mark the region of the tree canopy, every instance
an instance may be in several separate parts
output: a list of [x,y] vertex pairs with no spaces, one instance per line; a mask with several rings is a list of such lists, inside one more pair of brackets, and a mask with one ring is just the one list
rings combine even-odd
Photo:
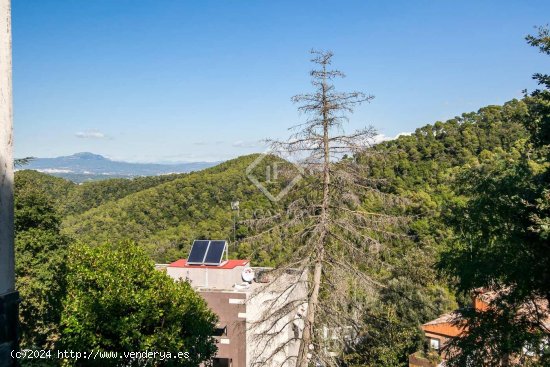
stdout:
[[[61,321],[62,345],[65,349],[80,351],[111,351],[119,353],[141,351],[171,352],[175,356],[180,352],[189,354],[184,357],[155,361],[155,365],[164,366],[196,366],[212,357],[216,351],[215,341],[212,336],[217,318],[208,308],[205,301],[185,282],[176,282],[164,273],[155,269],[154,264],[140,247],[130,242],[124,242],[116,245],[106,244],[91,247],[81,244],[76,244],[71,247],[68,261],[67,282],[67,294],[63,304],[63,313]],[[119,365],[120,361],[109,359],[102,359],[101,365]],[[128,365],[139,365],[140,361],[126,358]],[[78,361],[68,361],[78,365]]]
[[[520,119],[529,131],[528,139],[516,142],[515,147],[509,152],[502,151],[484,155],[478,163],[465,167],[459,174],[455,183],[457,191],[462,198],[453,203],[446,217],[455,234],[450,246],[443,254],[440,265],[449,275],[457,277],[457,289],[466,292],[471,292],[479,288],[494,291],[497,295],[486,313],[468,309],[462,313],[469,327],[467,333],[452,342],[452,357],[448,363],[452,366],[460,366],[469,363],[493,366],[533,363],[543,366],[549,364],[550,356],[547,349],[550,296],[550,163],[549,159],[550,139],[548,134],[550,123],[550,88],[547,75],[533,75],[546,89],[533,91],[525,97],[526,114]],[[543,53],[550,54],[550,41],[547,28],[540,28],[538,35],[526,37],[529,43],[540,48]],[[529,354],[536,358],[524,358]]]
[[21,344],[22,348],[54,348],[60,336],[59,324],[61,316],[61,306],[65,291],[65,277],[68,239],[59,233],[60,218],[54,208],[42,193],[30,186],[16,186],[15,197],[15,241],[16,269],[16,285],[22,300],[20,306]]

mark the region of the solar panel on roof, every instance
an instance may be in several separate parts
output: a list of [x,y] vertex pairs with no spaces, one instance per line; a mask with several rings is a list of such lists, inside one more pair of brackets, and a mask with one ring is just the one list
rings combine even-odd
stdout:
[[210,241],[206,240],[195,240],[193,244],[192,248],[187,261],[188,264],[202,264],[204,261],[205,256],[208,249],[208,246]]
[[210,244],[204,260],[204,264],[211,265],[219,265],[221,262],[226,249],[226,241],[220,241],[210,241]]

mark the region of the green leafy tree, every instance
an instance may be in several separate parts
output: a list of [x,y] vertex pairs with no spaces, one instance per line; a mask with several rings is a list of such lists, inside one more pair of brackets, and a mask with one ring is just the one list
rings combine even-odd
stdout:
[[401,319],[392,305],[377,304],[374,312],[368,315],[366,322],[369,326],[362,334],[358,336],[359,340],[355,348],[349,350],[344,356],[341,365],[348,367],[397,367],[405,365],[403,359],[416,349],[416,345],[410,342],[420,333],[416,327],[404,327]]
[[[185,282],[175,282],[163,272],[155,270],[154,264],[141,248],[129,241],[115,245],[105,244],[91,247],[80,244],[73,246],[70,251],[67,281],[67,295],[64,303],[61,327],[62,331],[62,345],[67,349],[82,351],[94,350],[123,352],[140,351],[188,352],[188,358],[150,361],[159,366],[198,366],[212,357],[216,351],[213,336],[216,317],[207,307],[206,302]],[[120,361],[106,359],[95,363],[99,365],[120,365]],[[139,360],[125,360],[126,365],[139,365]],[[89,365],[81,361],[67,361],[75,365]]]
[[[530,119],[526,121],[526,125],[531,134],[531,140],[535,147],[545,150],[547,162],[548,161],[550,152],[548,148],[550,141],[550,75],[539,73],[533,74],[533,79],[537,80],[540,85],[545,87],[534,91],[527,100],[530,107]],[[540,52],[550,56],[550,29],[547,25],[546,27],[539,27],[537,35],[529,35],[525,38],[529,44],[539,48]]]
[[[61,314],[61,305],[65,292],[65,285],[64,278],[68,240],[59,233],[60,219],[53,207],[44,195],[31,187],[16,181],[15,194],[15,233],[16,271],[16,284],[22,300],[20,307],[21,348],[46,349],[54,348],[59,338],[59,325]],[[21,362],[27,364],[32,360],[25,360]]]
[[[458,289],[464,292],[471,292],[477,288],[491,289],[497,293],[490,310],[483,312],[468,309],[463,315],[468,323],[468,333],[452,342],[450,366],[476,365],[493,366],[533,363],[540,365],[548,365],[550,358],[545,342],[550,337],[550,333],[543,321],[549,317],[548,308],[550,300],[550,189],[549,153],[550,95],[547,75],[535,74],[534,78],[547,88],[535,91],[525,99],[528,109],[524,122],[530,134],[529,140],[518,142],[516,149],[508,153],[486,154],[480,162],[461,173],[457,181],[458,191],[463,196],[450,211],[449,222],[457,233],[456,240],[442,258],[441,265],[449,274],[458,277]],[[540,28],[538,35],[527,37],[529,43],[540,48],[543,53],[550,54],[550,41],[547,28]],[[535,358],[527,358],[525,354],[533,354]]]

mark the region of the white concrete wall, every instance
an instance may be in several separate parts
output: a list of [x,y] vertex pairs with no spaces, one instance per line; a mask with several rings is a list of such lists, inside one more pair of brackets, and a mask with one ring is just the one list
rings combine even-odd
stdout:
[[12,153],[13,139],[12,71],[11,22],[11,7],[10,0],[0,0],[0,295],[15,291],[14,263],[13,184],[13,157]]
[[234,284],[243,282],[241,275],[243,270],[249,266],[248,264],[244,266],[238,266],[232,269],[227,269],[211,267],[191,268],[171,267],[167,267],[167,274],[175,279],[189,280],[194,288],[222,289],[229,290],[233,289]]
[[[294,336],[293,323],[300,327],[300,338],[303,327],[303,320],[298,316],[302,313],[305,317],[306,306],[303,302],[307,295],[306,283],[298,283],[295,287],[288,289],[289,285],[298,280],[298,275],[290,275],[286,274],[270,283],[257,288],[249,296],[247,302],[247,332],[246,336],[247,348],[247,367],[295,367],[298,355],[300,342],[291,340]],[[280,314],[276,314],[286,304],[293,305]]]
[[[226,289],[243,295],[247,298],[233,301],[244,301],[245,311],[237,314],[237,319],[245,318],[246,322],[246,330],[243,336],[232,335],[231,343],[244,343],[246,348],[246,367],[294,367],[298,356],[300,341],[290,341],[294,336],[293,324],[298,325],[300,330],[300,338],[303,327],[303,320],[297,315],[302,314],[305,318],[307,290],[305,276],[285,274],[269,283],[252,283],[248,289],[234,289],[234,283],[242,283],[241,274],[244,268],[249,268],[249,264],[231,269],[167,267],[167,274],[174,279],[188,279],[194,288],[202,288],[202,292],[210,293],[218,291],[223,294]],[[286,309],[282,317],[272,314],[285,305],[291,303],[293,307]],[[269,330],[271,325],[277,319],[273,328]],[[266,336],[267,332],[274,335]],[[234,300],[229,298],[229,304]],[[289,288],[293,284],[297,285]]]

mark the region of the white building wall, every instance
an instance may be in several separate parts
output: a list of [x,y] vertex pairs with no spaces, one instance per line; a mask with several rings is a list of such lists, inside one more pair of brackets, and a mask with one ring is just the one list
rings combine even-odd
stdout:
[[[232,348],[237,348],[233,343],[243,343],[246,350],[246,367],[295,367],[299,351],[300,340],[293,340],[297,331],[300,339],[304,324],[301,316],[305,317],[307,295],[306,274],[284,274],[267,283],[259,283],[253,282],[248,288],[234,287],[234,285],[243,283],[241,276],[243,270],[249,267],[248,263],[244,266],[238,266],[233,269],[213,268],[207,268],[167,267],[167,274],[176,280],[189,280],[194,289],[211,294],[208,298],[211,302],[215,302],[216,297],[211,296],[219,292],[225,294],[233,292],[237,295],[227,299],[228,304],[218,311],[221,315],[227,311],[227,307],[231,307],[236,304],[243,305],[244,309],[236,314],[236,319],[245,321],[246,325],[244,335],[233,335],[231,339]],[[245,299],[236,296],[245,294]]]
[[295,330],[292,325],[297,325],[300,338],[303,327],[303,321],[300,316],[305,314],[305,302],[307,295],[307,290],[304,277],[300,280],[297,275],[290,275],[286,274],[272,282],[255,289],[249,296],[247,300],[247,331],[246,335],[247,351],[247,367],[295,367],[299,351],[300,340],[293,341]]
[[231,290],[235,284],[243,283],[241,276],[243,270],[249,266],[248,264],[244,266],[237,266],[233,269],[229,269],[209,267],[192,268],[180,267],[167,267],[167,275],[177,280],[189,280],[193,288],[223,289],[226,290]]

